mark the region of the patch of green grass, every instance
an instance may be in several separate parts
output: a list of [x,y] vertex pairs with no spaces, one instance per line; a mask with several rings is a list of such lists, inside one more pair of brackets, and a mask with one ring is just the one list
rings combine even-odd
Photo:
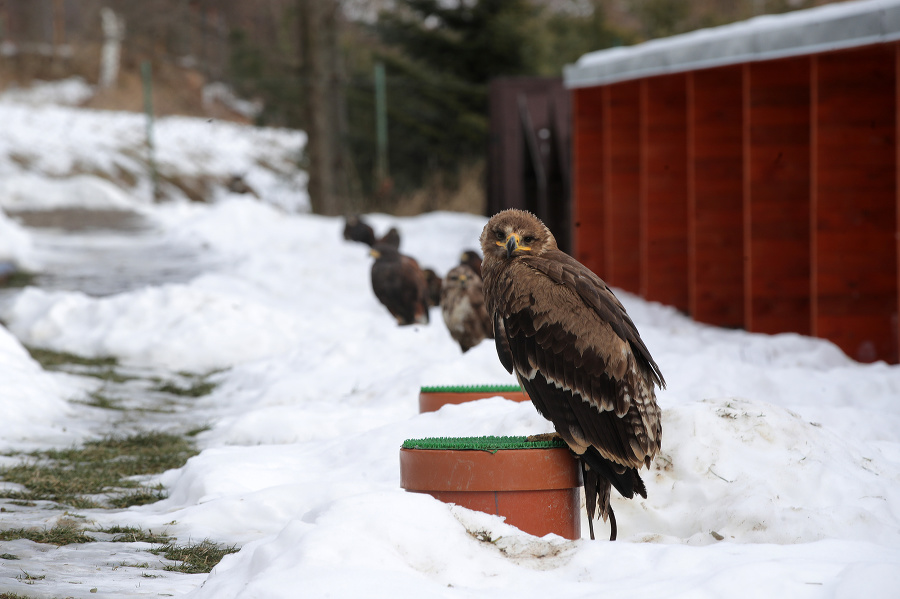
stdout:
[[138,380],[140,377],[124,375],[120,373],[111,367],[92,370],[84,370],[78,371],[78,374],[95,378],[108,382],[119,383],[123,383],[134,380]]
[[5,278],[0,278],[0,288],[23,288],[33,284],[36,278],[35,274],[27,271],[17,270],[10,274]]
[[115,400],[99,392],[93,392],[89,394],[90,399],[86,401],[78,402],[84,405],[110,410],[123,410],[124,408]]
[[95,542],[95,539],[85,534],[83,530],[73,523],[66,521],[61,521],[51,529],[23,528],[9,529],[0,531],[0,540],[5,541],[20,539],[27,539],[39,543],[53,544],[57,546]]
[[139,489],[126,494],[110,498],[109,502],[111,507],[122,509],[132,506],[150,504],[166,498],[168,496],[162,487],[157,487],[153,489],[143,487]]
[[45,500],[67,503],[78,509],[86,509],[97,506],[94,501],[79,496],[87,494],[96,494],[114,486],[118,479],[110,477],[107,472],[97,471],[79,466],[63,466],[45,461],[30,461],[0,471],[0,476],[3,480],[20,484],[26,487],[26,491],[12,491],[0,492],[2,496],[20,501]]
[[[96,531],[108,534],[115,535],[111,542],[121,542],[126,543],[137,542],[141,542],[161,544],[170,543],[171,537],[165,535],[157,534],[135,527],[130,527],[114,526],[112,527],[100,529]],[[147,564],[142,567],[149,567]]]
[[184,434],[188,437],[194,437],[198,435],[211,429],[211,425],[204,425],[191,429]]
[[29,597],[15,593],[8,593],[4,592],[0,594],[0,599],[31,599]]
[[0,554],[0,559],[11,560],[18,560],[21,559],[17,556],[13,554],[7,553],[2,553],[4,554]]
[[114,357],[110,357],[90,358],[66,352],[59,352],[51,350],[26,346],[33,359],[40,363],[44,369],[56,369],[62,366],[72,364],[81,366],[96,367],[105,367],[110,368],[118,366],[118,360]]
[[166,470],[182,466],[188,458],[196,453],[191,443],[180,436],[158,431],[151,431],[123,437],[109,437],[85,443],[83,447],[64,450],[52,450],[45,453],[48,459],[75,464],[96,464],[102,461],[108,470],[118,477],[128,477],[138,475],[160,473]]
[[199,380],[186,387],[181,386],[171,382],[162,383],[153,390],[183,397],[191,397],[195,398],[209,395],[216,387],[218,384],[204,380]]
[[184,573],[209,573],[221,560],[224,556],[238,551],[237,546],[223,547],[209,541],[205,540],[198,544],[183,546],[178,546],[170,543],[161,547],[149,550],[150,552],[176,562],[174,565],[167,565],[164,569],[168,571],[174,571]]
[[[1,496],[23,501],[48,500],[67,504],[79,509],[101,507],[93,496],[107,494],[116,507],[141,504],[159,500],[164,497],[160,489],[152,489],[142,486],[130,477],[160,473],[183,465],[196,451],[192,443],[181,436],[160,432],[147,432],[125,437],[111,437],[87,442],[81,447],[31,453],[32,460],[11,467],[0,469],[0,479],[23,485],[28,491],[0,491]],[[121,498],[122,490],[137,489],[133,492]]]

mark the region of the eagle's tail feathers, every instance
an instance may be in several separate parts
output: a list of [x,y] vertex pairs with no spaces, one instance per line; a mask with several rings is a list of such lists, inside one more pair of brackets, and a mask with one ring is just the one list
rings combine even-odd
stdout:
[[585,494],[585,505],[587,513],[590,536],[591,540],[595,540],[593,525],[593,521],[597,508],[597,496],[596,489],[598,482],[597,477],[592,470],[588,468],[584,460],[579,460],[581,468]]
[[606,479],[623,497],[631,499],[636,492],[646,499],[646,488],[636,469],[632,468],[626,468],[621,472],[616,472],[623,469],[605,458],[593,447],[589,447],[581,457],[599,477]]
[[645,484],[641,477],[636,469],[630,469],[633,473],[634,479],[634,489],[637,494],[646,499],[647,497],[647,492]]

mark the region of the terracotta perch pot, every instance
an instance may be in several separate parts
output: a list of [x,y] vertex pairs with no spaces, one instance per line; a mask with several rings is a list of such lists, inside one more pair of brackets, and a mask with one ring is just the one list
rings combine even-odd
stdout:
[[527,442],[525,437],[469,437],[465,438],[430,438],[405,441],[400,451],[401,487],[412,492],[427,493],[442,501],[459,505],[467,508],[505,517],[507,523],[536,536],[553,533],[571,540],[581,539],[581,473],[576,460],[561,440]]
[[435,411],[448,404],[457,404],[498,396],[515,401],[529,401],[528,397],[518,385],[479,385],[475,386],[421,386],[419,397],[419,409],[420,413]]

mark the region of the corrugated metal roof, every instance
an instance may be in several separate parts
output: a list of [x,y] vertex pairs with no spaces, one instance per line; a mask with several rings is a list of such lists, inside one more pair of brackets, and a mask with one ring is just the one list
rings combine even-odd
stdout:
[[809,54],[900,40],[900,0],[862,0],[825,5],[816,8],[777,15],[767,15],[732,24],[650,41],[630,47],[620,47],[585,54],[575,64],[564,67],[564,81],[567,88],[595,86],[644,77],[734,64]]

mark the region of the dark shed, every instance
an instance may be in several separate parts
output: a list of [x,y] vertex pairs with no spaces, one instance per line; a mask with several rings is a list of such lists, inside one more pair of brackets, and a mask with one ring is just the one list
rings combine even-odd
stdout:
[[488,215],[506,208],[518,208],[531,211],[541,218],[554,233],[561,248],[569,250],[571,225],[570,214],[570,130],[571,124],[569,91],[563,86],[562,78],[500,78],[490,81],[490,141],[488,171]]

